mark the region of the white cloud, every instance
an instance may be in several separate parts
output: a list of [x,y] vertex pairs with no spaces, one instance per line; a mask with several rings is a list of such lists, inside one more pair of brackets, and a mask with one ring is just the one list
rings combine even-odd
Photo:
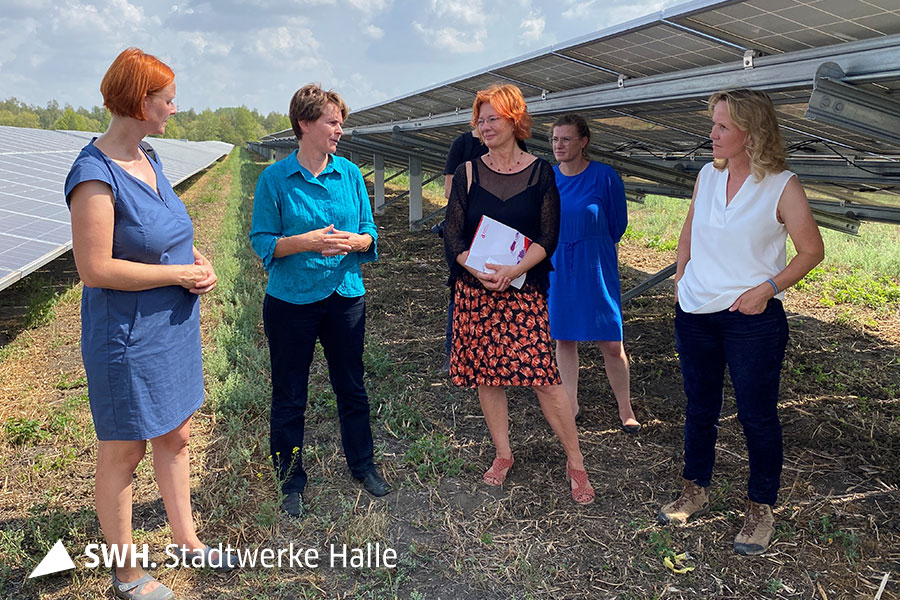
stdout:
[[126,36],[136,31],[142,31],[160,24],[160,18],[153,16],[149,17],[145,15],[143,8],[134,5],[127,0],[109,0],[105,3],[85,4],[77,2],[68,3],[57,5],[55,13],[50,20],[54,31],[63,31],[76,32],[111,33],[121,36]]
[[599,3],[595,0],[566,0],[568,8],[561,13],[563,17],[570,20],[592,22],[599,28],[604,28],[612,25],[629,21],[641,17],[654,14],[669,6],[676,4],[683,0],[636,0],[626,3]]
[[188,33],[188,43],[196,50],[197,54],[202,55],[225,57],[229,54],[234,46],[233,42],[225,40],[219,37],[208,36],[200,32]]
[[347,0],[348,4],[368,15],[379,13],[385,13],[389,11],[393,4],[393,0]]
[[439,19],[458,22],[460,21],[469,25],[474,25],[483,24],[486,15],[486,11],[482,0],[431,0],[431,9],[435,16]]
[[373,24],[369,24],[364,30],[365,34],[369,37],[376,40],[384,38],[384,30],[377,26]]
[[176,71],[180,106],[198,108],[246,104],[264,111],[284,111],[291,92],[310,80],[339,89],[355,109],[512,58],[524,49],[582,35],[618,22],[653,13],[679,0],[429,0],[89,0],[0,0],[0,97],[16,96],[26,102],[43,105],[50,99],[83,107],[100,103],[98,84],[113,58],[126,46],[137,46],[158,56]]
[[570,0],[570,8],[569,8],[561,13],[564,18],[575,20],[583,20],[594,16],[592,7],[596,2],[596,0],[590,0],[578,2],[573,2]]
[[532,10],[521,22],[520,26],[521,32],[521,41],[525,43],[532,43],[538,41],[542,36],[545,28],[546,22],[545,18],[541,15],[539,10]]
[[27,18],[8,23],[12,26],[0,36],[0,70],[4,64],[15,59],[20,49],[28,50],[31,40],[38,28],[39,21],[32,18]]
[[365,99],[363,104],[356,106],[350,105],[351,112],[364,108],[383,101],[389,99],[390,96],[382,90],[375,87],[375,83],[370,76],[365,75],[355,72],[346,80],[339,80],[335,82],[335,86],[345,98],[350,97]]
[[320,44],[310,29],[306,27],[293,27],[281,26],[276,28],[257,30],[254,36],[256,38],[252,45],[253,50],[262,57],[277,57],[287,59],[294,58],[301,60],[308,58],[315,58]]
[[484,50],[484,43],[488,33],[484,28],[472,30],[461,30],[454,27],[444,27],[437,29],[428,28],[416,21],[413,26],[427,44],[439,49],[456,54],[475,53]]

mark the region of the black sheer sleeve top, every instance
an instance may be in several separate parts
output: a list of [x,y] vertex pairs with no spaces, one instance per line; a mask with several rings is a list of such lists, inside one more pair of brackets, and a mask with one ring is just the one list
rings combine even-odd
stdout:
[[556,248],[559,232],[560,202],[553,169],[547,161],[539,158],[520,172],[503,174],[490,170],[480,157],[472,162],[472,183],[467,193],[466,162],[459,166],[454,175],[446,212],[446,227],[444,235],[445,253],[450,270],[451,285],[459,276],[472,277],[456,260],[459,254],[468,250],[482,216],[488,216],[519,231],[544,248],[548,256],[528,271],[525,284],[533,283],[546,292],[549,285],[549,273],[552,269],[550,258]]

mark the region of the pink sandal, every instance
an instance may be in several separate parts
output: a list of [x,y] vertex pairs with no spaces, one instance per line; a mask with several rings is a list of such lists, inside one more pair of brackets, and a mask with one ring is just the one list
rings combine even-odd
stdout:
[[588,480],[586,470],[577,470],[570,468],[567,461],[566,466],[566,471],[567,475],[566,479],[569,484],[574,480],[577,485],[571,489],[572,498],[578,505],[588,505],[594,502],[595,494],[593,489]]
[[496,457],[491,466],[483,475],[483,480],[487,485],[494,486],[501,486],[505,481],[510,470],[514,463],[514,457],[509,459]]

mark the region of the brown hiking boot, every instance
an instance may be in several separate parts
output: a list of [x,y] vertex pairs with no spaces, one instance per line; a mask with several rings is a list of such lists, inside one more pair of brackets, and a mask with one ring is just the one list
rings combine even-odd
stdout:
[[709,511],[709,495],[708,488],[701,487],[692,481],[684,480],[684,487],[679,497],[672,502],[663,506],[658,513],[658,522],[684,525],[690,518],[704,514]]
[[749,556],[760,555],[767,550],[775,530],[773,513],[770,505],[753,502],[748,499],[744,524],[734,541],[734,551],[739,554]]

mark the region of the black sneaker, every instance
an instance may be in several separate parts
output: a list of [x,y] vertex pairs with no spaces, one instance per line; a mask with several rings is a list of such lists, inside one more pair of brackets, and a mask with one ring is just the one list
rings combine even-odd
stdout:
[[302,494],[297,492],[286,493],[281,505],[281,510],[291,517],[299,517],[303,515],[305,511]]
[[376,497],[381,497],[386,495],[391,491],[388,483],[374,470],[364,476],[360,481],[363,487],[367,492]]

